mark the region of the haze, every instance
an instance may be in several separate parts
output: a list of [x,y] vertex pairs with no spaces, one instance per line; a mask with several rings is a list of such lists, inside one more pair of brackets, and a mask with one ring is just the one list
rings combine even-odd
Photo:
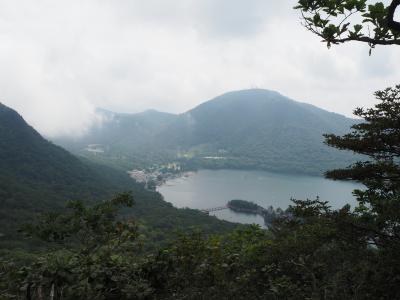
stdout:
[[373,91],[396,84],[400,75],[398,59],[400,50],[388,47],[377,47],[369,58],[367,45],[354,45],[328,48],[301,26],[298,13],[292,9],[296,2],[287,0],[181,0],[59,1],[50,0],[28,1],[0,0],[0,101],[17,110],[40,132],[48,136],[81,134],[95,122],[100,121],[95,113],[96,106],[119,112],[138,112],[149,108],[176,113],[183,112],[202,102],[228,91],[255,87],[275,90],[294,99],[313,104],[325,109],[350,116],[355,106],[371,106],[374,102]]

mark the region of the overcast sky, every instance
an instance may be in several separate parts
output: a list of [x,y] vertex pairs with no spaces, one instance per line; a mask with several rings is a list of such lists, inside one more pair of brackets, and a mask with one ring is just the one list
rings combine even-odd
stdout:
[[50,136],[61,134],[80,134],[96,119],[94,108],[100,107],[119,112],[137,112],[151,108],[168,112],[181,113],[224,92],[255,87],[276,90],[293,99],[313,104],[325,109],[350,116],[355,106],[371,106],[374,102],[373,91],[398,83],[400,78],[400,47],[378,47],[369,58],[367,45],[350,44],[329,49],[301,26],[298,12],[292,9],[296,2],[292,0],[37,0],[0,0],[0,101],[18,111],[32,125],[43,134]]

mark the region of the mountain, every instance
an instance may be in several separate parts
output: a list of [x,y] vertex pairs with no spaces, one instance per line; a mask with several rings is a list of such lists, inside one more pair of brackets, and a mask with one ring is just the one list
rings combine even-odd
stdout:
[[202,168],[236,168],[257,169],[312,174],[320,174],[329,169],[343,166],[355,160],[352,154],[330,148],[323,144],[323,133],[342,134],[349,131],[350,126],[357,121],[338,114],[329,112],[311,105],[292,100],[274,91],[258,89],[252,89],[226,93],[202,104],[182,114],[176,115],[152,111],[136,114],[118,114],[101,112],[105,121],[99,126],[94,128],[85,136],[77,140],[56,139],[56,142],[72,150],[89,157],[95,157],[87,151],[88,144],[99,144],[103,152],[96,154],[96,160],[113,162],[123,168],[129,168],[175,160],[180,160],[187,164]]
[[328,112],[311,105],[294,101],[276,92],[258,89],[233,92],[228,93],[213,99],[179,116],[159,138],[170,148],[177,144],[180,148],[201,158],[201,165],[212,167],[232,167],[301,173],[320,174],[324,171],[348,163],[354,158],[352,154],[330,148],[323,144],[323,133],[330,133],[342,134],[350,130],[350,126],[356,121],[337,114]]
[[41,135],[25,122],[21,116],[13,110],[0,103],[0,245],[3,240],[12,239],[18,225],[28,221],[37,213],[45,210],[62,209],[66,201],[79,199],[93,202],[112,197],[117,193],[125,191],[132,191],[137,204],[131,213],[140,218],[146,224],[152,227],[151,232],[162,231],[157,233],[158,237],[165,233],[165,229],[172,228],[180,225],[184,227],[198,224],[211,231],[232,228],[230,224],[205,216],[199,212],[192,210],[180,210],[173,208],[171,204],[164,202],[160,194],[146,190],[140,185],[134,182],[126,173],[94,163],[84,159],[79,159],[65,150],[44,139]]

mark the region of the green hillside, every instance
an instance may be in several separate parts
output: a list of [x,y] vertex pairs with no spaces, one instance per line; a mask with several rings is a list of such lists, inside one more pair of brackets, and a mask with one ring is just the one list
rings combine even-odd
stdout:
[[108,198],[119,192],[132,191],[136,202],[133,214],[141,219],[142,223],[151,227],[151,234],[162,238],[169,229],[198,225],[211,232],[223,231],[234,227],[230,223],[219,221],[194,210],[180,210],[173,208],[170,204],[163,201],[160,194],[146,190],[140,185],[135,183],[127,174],[108,167],[98,165],[86,160],[80,160],[60,147],[49,142],[25,122],[21,116],[10,108],[0,104],[0,234],[0,242],[15,239],[17,227],[32,218],[35,213],[51,209],[60,209],[65,206],[65,201],[78,199],[86,201],[96,201]]
[[[168,136],[164,141],[177,141],[180,146],[190,152],[196,153],[202,165],[213,167],[224,167],[262,169],[277,171],[319,174],[327,170],[350,162],[353,158],[351,154],[338,151],[330,148],[323,144],[323,134],[329,132],[340,134],[348,131],[354,120],[346,118],[340,115],[328,112],[313,106],[293,101],[275,92],[263,90],[245,90],[225,94],[203,104],[180,116],[168,131],[172,136]],[[172,142],[168,145],[173,147]]]
[[[352,154],[330,148],[323,144],[323,133],[341,134],[347,131],[355,121],[338,114],[325,111],[314,106],[294,101],[276,92],[258,89],[252,89],[227,93],[204,103],[183,114],[175,115],[152,111],[136,114],[117,114],[101,111],[104,121],[101,126],[94,127],[87,135],[79,139],[56,139],[56,142],[71,150],[101,162],[111,163],[123,169],[147,166],[153,163],[162,163],[178,159],[190,166],[202,168],[243,168],[313,174],[321,174],[326,170],[347,165],[355,159]],[[103,152],[94,154],[84,149],[91,144],[99,144]]]

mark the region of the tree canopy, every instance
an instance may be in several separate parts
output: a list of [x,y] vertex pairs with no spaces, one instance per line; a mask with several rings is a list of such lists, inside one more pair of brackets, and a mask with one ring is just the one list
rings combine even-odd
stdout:
[[355,190],[359,203],[356,213],[359,218],[357,224],[352,224],[353,228],[363,231],[376,246],[400,249],[400,130],[400,84],[395,87],[376,92],[375,95],[379,102],[374,108],[367,109],[357,108],[354,113],[366,121],[352,126],[353,131],[343,136],[326,135],[326,144],[341,149],[345,149],[366,155],[369,159],[352,165],[345,169],[340,169],[327,172],[328,178],[339,179],[356,180],[361,182],[366,186],[366,190]]
[[400,22],[395,20],[395,15],[396,9],[400,4],[400,0],[391,0],[390,4],[386,5],[382,2],[375,2],[367,5],[368,0],[298,0],[298,5],[294,8],[301,11],[304,26],[313,33],[319,36],[329,47],[333,44],[341,44],[347,42],[354,41],[366,43],[372,48],[378,45],[400,45]]

